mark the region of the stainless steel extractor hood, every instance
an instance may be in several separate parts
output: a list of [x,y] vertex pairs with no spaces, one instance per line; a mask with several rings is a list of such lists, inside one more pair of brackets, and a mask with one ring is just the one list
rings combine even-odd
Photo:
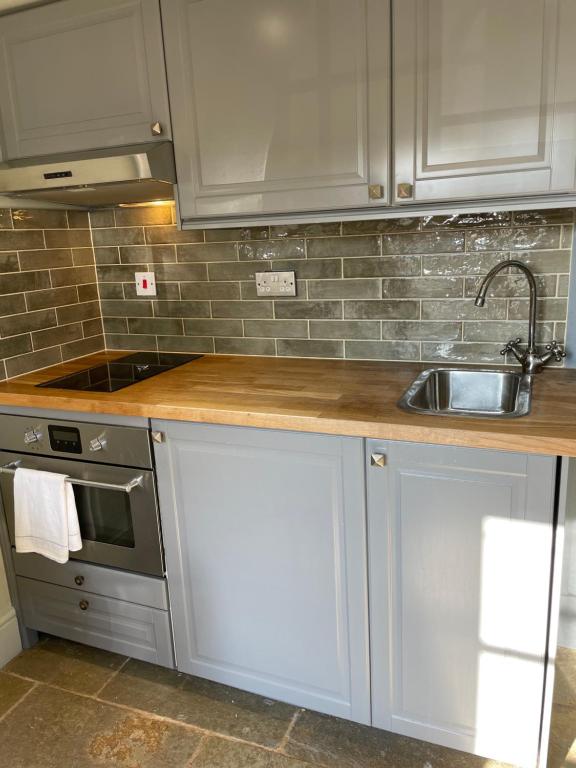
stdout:
[[11,196],[64,204],[91,207],[116,205],[122,203],[139,203],[173,198],[173,186],[176,182],[173,149],[171,141],[145,144],[7,161],[0,164],[0,195]]

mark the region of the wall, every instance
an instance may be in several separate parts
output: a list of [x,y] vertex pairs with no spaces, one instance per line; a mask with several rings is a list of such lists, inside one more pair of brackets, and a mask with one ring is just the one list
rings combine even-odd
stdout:
[[0,209],[0,378],[10,377],[103,349],[104,344],[94,264],[94,257],[87,213],[58,210],[36,210]]
[[[526,337],[527,284],[519,274],[496,278],[486,308],[475,308],[473,298],[482,275],[502,259],[518,258],[536,271],[541,295],[538,340],[564,340],[574,211],[568,210],[518,212],[371,221],[177,232],[171,206],[94,211],[91,219],[107,346],[115,348],[364,359],[503,363],[499,351],[505,341],[516,336]],[[255,297],[254,272],[272,269],[295,270],[298,281],[298,297],[273,301]],[[136,298],[133,283],[134,270],[155,270],[158,283],[157,301]]]

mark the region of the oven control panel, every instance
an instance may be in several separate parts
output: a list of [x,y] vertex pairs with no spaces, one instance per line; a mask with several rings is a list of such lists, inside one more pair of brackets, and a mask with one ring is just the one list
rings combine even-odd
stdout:
[[59,425],[48,425],[48,429],[50,441],[50,445],[53,451],[80,454],[82,453],[82,446],[79,429],[75,427]]

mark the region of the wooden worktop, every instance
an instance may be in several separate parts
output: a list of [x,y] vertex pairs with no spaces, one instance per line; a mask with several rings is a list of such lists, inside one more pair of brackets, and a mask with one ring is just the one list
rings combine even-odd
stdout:
[[89,356],[0,383],[0,405],[87,412],[98,414],[119,414],[210,423],[274,428],[311,432],[511,450],[544,454],[576,456],[576,370],[546,370],[535,377],[531,414],[525,417],[499,420],[417,415],[397,408],[397,400],[420,371],[431,366],[423,363],[416,364],[231,356],[207,356],[114,393],[92,392],[36,388],[36,384],[122,356],[126,352],[108,352]]

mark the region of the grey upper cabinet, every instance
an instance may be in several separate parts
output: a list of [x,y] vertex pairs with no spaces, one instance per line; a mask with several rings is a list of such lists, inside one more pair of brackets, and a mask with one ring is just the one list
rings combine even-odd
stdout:
[[[3,126],[6,159],[135,143],[171,137],[159,4],[156,0],[65,0],[0,18],[0,112]],[[163,130],[158,136],[151,129],[157,121]]]
[[574,191],[576,187],[576,88],[573,75],[576,70],[576,2],[566,0],[395,0],[393,8],[394,44],[394,202],[420,202],[505,196],[509,197]]
[[255,429],[155,421],[152,428],[164,432],[165,442],[155,445],[159,491],[177,664],[179,670],[298,705],[369,724],[370,716],[363,441],[359,439]]
[[368,452],[385,453],[388,465],[368,467],[368,493],[371,647],[373,723],[378,727],[516,765],[534,768],[537,762],[544,686],[554,522],[555,458],[456,447],[368,441]]
[[321,211],[382,205],[388,201],[389,107],[389,0],[161,0],[177,168],[180,211],[183,220],[207,217],[235,218],[298,211]]

